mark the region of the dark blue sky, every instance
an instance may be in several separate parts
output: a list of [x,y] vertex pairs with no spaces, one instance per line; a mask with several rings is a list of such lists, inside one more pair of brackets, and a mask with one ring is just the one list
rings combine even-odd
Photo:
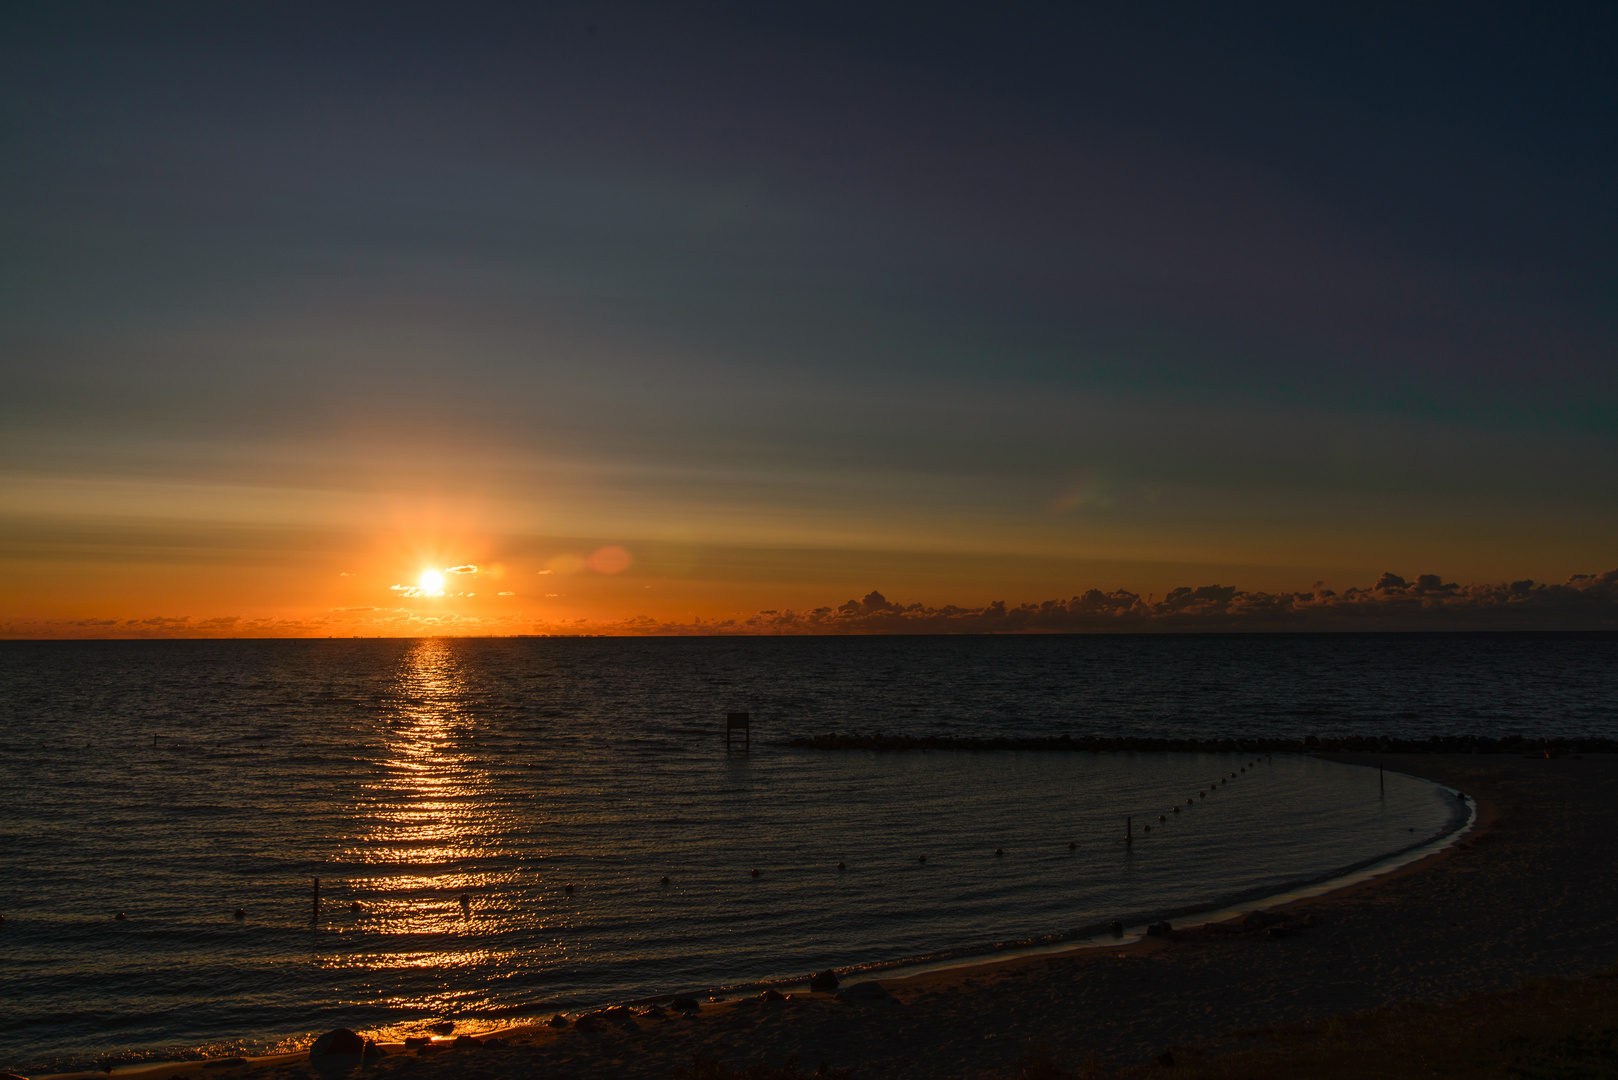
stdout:
[[[1618,10],[1609,4],[1340,9],[881,7],[692,6],[13,4],[0,13],[0,341],[6,378],[0,518],[24,613],[130,611],[173,594],[191,611],[260,610],[344,563],[378,588],[406,549],[522,567],[608,543],[636,554],[630,575],[533,600],[526,617],[623,615],[669,592],[665,615],[870,587],[928,603],[1045,598],[1097,585],[1152,590],[1216,579],[1271,589],[1430,570],[1451,576],[1559,578],[1618,565],[1618,190]],[[173,566],[238,568],[205,586]],[[131,575],[176,591],[117,592]]]

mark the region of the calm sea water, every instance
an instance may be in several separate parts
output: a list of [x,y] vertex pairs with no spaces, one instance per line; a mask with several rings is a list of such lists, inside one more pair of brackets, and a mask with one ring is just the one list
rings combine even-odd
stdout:
[[[1407,846],[1453,827],[1454,798],[1418,781],[1323,762],[1206,755],[805,751],[775,745],[791,736],[854,729],[894,734],[1393,735],[1618,735],[1618,636],[1524,636],[629,640],[574,639],[268,642],[6,643],[0,653],[0,997],[7,1001],[0,1065],[36,1069],[173,1054],[177,1049],[257,1050],[339,1024],[396,1035],[450,1022],[467,1031],[607,1001],[801,976],[811,970],[969,953],[1000,942],[1093,931],[1114,917],[1132,922],[1280,889]],[[754,715],[752,752],[726,753],[721,718],[735,709]],[[1122,846],[1124,816],[1155,829]],[[323,907],[313,919],[311,878],[321,878]]]

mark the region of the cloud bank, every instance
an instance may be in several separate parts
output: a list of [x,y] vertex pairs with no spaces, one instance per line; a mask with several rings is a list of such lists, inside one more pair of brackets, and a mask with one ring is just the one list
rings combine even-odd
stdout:
[[1222,585],[1176,588],[1160,600],[1124,590],[1106,593],[1093,589],[1075,597],[1009,606],[1001,600],[982,607],[897,604],[875,591],[834,608],[764,611],[746,619],[678,624],[633,620],[610,627],[591,627],[588,632],[630,634],[952,634],[1019,633],[1473,630],[1571,630],[1618,629],[1618,568],[1599,575],[1578,574],[1558,585],[1522,580],[1508,583],[1459,585],[1425,573],[1412,581],[1388,572],[1370,587],[1288,593],[1249,592]]
[[765,610],[749,617],[678,622],[644,616],[617,621],[572,620],[552,623],[515,613],[493,617],[369,607],[337,608],[308,619],[154,617],[0,622],[0,638],[139,638],[386,636],[518,636],[522,635],[683,636],[1215,632],[1618,630],[1618,568],[1599,574],[1577,574],[1559,585],[1525,580],[1506,583],[1460,585],[1426,573],[1411,581],[1390,572],[1368,587],[1273,593],[1216,585],[1176,588],[1161,599],[1124,590],[1105,592],[1095,589],[1070,598],[1009,605],[1001,601],[978,607],[894,603],[877,590],[834,607]]

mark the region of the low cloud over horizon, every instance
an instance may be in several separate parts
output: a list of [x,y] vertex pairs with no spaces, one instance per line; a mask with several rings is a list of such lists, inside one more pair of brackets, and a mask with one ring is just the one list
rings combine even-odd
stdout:
[[977,607],[892,602],[875,589],[862,598],[803,611],[768,609],[746,617],[675,622],[643,616],[624,620],[548,622],[514,614],[491,619],[448,612],[432,615],[398,609],[354,608],[333,610],[325,619],[272,619],[156,617],[0,622],[0,638],[31,639],[496,636],[536,635],[703,636],[1067,633],[1586,630],[1618,630],[1618,568],[1596,574],[1578,574],[1559,584],[1520,580],[1504,583],[1457,584],[1427,573],[1410,580],[1388,571],[1370,586],[1293,592],[1247,591],[1221,584],[1176,588],[1160,599],[1120,589],[1109,593],[1093,589],[1070,598],[1008,605],[1004,600]]

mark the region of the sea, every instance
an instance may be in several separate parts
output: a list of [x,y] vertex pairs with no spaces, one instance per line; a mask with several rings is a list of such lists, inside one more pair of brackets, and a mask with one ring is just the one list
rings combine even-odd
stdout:
[[[1289,754],[804,749],[787,741],[831,732],[917,736],[1145,736],[1204,739],[1355,736],[1618,737],[1618,634],[1347,634],[824,638],[594,638],[0,642],[0,1068],[34,1073],[290,1048],[339,1025],[385,1039],[430,1032],[481,1032],[565,1011],[681,993],[721,996],[794,985],[828,967],[846,980],[1032,948],[1114,942],[1108,924],[1187,919],[1339,877],[1452,835],[1468,813],[1457,793],[1403,774]],[[748,712],[751,728],[725,743],[730,712]]]

